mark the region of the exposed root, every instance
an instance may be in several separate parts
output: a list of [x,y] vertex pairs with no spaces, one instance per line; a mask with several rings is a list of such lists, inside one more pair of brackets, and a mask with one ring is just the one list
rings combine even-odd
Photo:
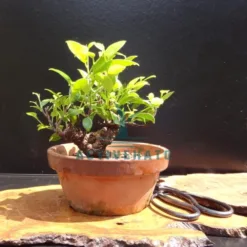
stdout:
[[115,138],[119,130],[119,126],[115,125],[111,125],[113,126],[102,127],[100,130],[93,132],[88,133],[84,132],[80,129],[71,126],[67,128],[62,132],[58,133],[63,139],[64,141],[68,142],[72,142],[77,145],[80,150],[86,155],[92,157],[98,158],[102,158],[106,157],[106,147],[112,143],[112,142]]

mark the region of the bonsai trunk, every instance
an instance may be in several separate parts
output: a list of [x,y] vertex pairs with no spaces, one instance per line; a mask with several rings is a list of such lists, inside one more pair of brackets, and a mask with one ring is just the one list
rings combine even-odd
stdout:
[[67,142],[72,142],[77,145],[80,150],[86,155],[92,157],[98,158],[102,158],[106,157],[106,147],[112,143],[116,136],[119,130],[119,126],[117,125],[108,125],[110,126],[105,126],[98,130],[93,132],[86,133],[82,130],[78,128],[71,126],[67,127],[63,132],[57,133]]

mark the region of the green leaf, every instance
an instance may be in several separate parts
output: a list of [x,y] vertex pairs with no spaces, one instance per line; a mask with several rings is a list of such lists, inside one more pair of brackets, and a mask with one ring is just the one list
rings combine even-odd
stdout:
[[114,75],[121,73],[127,66],[131,66],[135,65],[139,66],[139,64],[130,60],[124,59],[115,59],[114,61],[113,59],[108,69],[108,74],[116,74]]
[[154,94],[153,93],[149,93],[148,96],[147,96],[150,101],[154,98]]
[[82,91],[87,94],[90,90],[90,85],[89,87],[88,80],[86,78],[82,78],[80,79],[79,79],[76,81],[75,82],[72,86],[72,93],[79,92],[77,91]]
[[151,99],[151,104],[156,107],[158,107],[164,103],[164,100],[163,99],[158,97],[155,97]]
[[83,119],[82,124],[83,126],[86,130],[88,132],[91,130],[93,123],[91,118],[89,117],[87,117]]
[[50,137],[49,142],[53,141],[57,141],[61,139],[61,138],[57,133],[53,133]]
[[50,115],[52,116],[50,117],[58,117],[59,116],[59,112],[55,109],[53,109],[53,110]]
[[48,69],[51,71],[53,71],[57,73],[65,79],[68,83],[68,85],[71,85],[72,81],[71,79],[67,74],[60,70],[52,68]]
[[165,101],[170,97],[171,97],[174,92],[175,91],[170,91],[172,92],[169,92],[163,95],[161,98]]
[[26,114],[29,116],[33,117],[35,119],[39,122],[41,121],[38,119],[37,113],[33,112],[27,112]]
[[104,57],[108,60],[112,59],[123,46],[125,45],[126,41],[119,41],[117,42],[116,42],[108,46],[106,50],[105,50],[103,54],[104,54]]
[[88,47],[79,43],[75,41],[70,40],[65,42],[67,43],[69,49],[74,55],[76,57],[82,62],[85,64],[87,63],[88,55]]
[[42,109],[38,106],[34,105],[36,106],[30,106],[30,107],[38,110],[42,112]]
[[86,78],[88,75],[86,71],[79,69],[78,70],[79,72],[83,78]]
[[156,78],[156,76],[154,75],[152,75],[144,79],[146,80],[153,79],[151,78]]
[[113,91],[120,90],[118,89],[122,88],[122,83],[118,80],[117,80],[114,85],[113,87]]
[[110,114],[111,112],[111,116],[114,123],[118,125],[120,124],[120,119],[119,115],[118,115],[111,111]]
[[34,96],[35,94],[38,100],[40,106],[41,103],[40,100],[40,94],[35,92],[32,93]]
[[133,92],[131,93],[129,93],[125,95],[121,98],[120,98],[118,102],[121,106],[122,105],[128,102],[131,103],[135,100],[139,98],[140,98],[138,94]]
[[121,56],[125,58],[126,58],[126,55],[122,54],[124,53],[117,52],[117,55]]
[[128,59],[114,59],[113,61],[112,59],[111,65],[119,65],[128,66],[139,65],[139,64]]
[[98,82],[102,83],[103,87],[109,92],[111,91],[115,82],[115,77],[111,75],[105,75],[102,73],[100,73],[95,76],[95,77]]
[[33,101],[29,101],[29,103],[34,104],[29,107],[34,108],[40,111],[42,111],[41,107],[36,103],[38,102]]
[[38,126],[38,131],[45,129],[50,129],[52,128],[48,125],[40,124]]
[[137,118],[140,119],[138,118],[144,119],[144,122],[151,121],[153,123],[155,123],[155,119],[154,116],[149,113],[146,113],[141,112],[137,113],[130,117],[131,118],[131,122],[134,122]]
[[81,114],[84,113],[84,108],[79,108],[77,109],[69,109],[68,113],[70,117],[71,116],[76,116]]
[[89,50],[92,46],[94,46],[98,49],[102,51],[105,49],[104,45],[100,43],[96,42],[91,42],[91,44],[90,42],[88,46]]
[[131,80],[127,85],[127,89],[129,89],[133,88],[133,87],[135,84],[136,83],[140,80],[142,80],[146,77],[141,76],[143,77],[138,77]]
[[136,90],[137,91],[144,87],[144,86],[149,85],[151,85],[146,81],[141,81],[137,82],[137,83],[133,85],[132,89]]
[[92,52],[88,52],[88,56],[92,58],[96,57],[95,56],[95,53]]
[[98,114],[102,119],[106,119],[108,115],[104,108],[102,106],[100,107],[96,107],[95,110],[96,114]]
[[42,108],[46,105],[51,102],[51,99],[45,99],[41,101],[41,108]]
[[92,70],[94,74],[105,71],[107,71],[111,63],[111,61],[107,61],[104,57],[105,56],[101,56],[101,57],[97,59],[97,60],[92,66],[91,70]]
[[125,59],[129,60],[133,60],[139,56],[137,56],[133,55],[135,56],[130,56]]
[[53,95],[57,95],[58,94],[53,91],[49,89],[44,89],[49,92]]
[[115,75],[116,75],[122,72],[127,67],[122,65],[117,64],[114,64],[110,65],[110,66],[108,70],[108,74]]
[[82,100],[81,99],[81,92],[79,91],[75,91],[77,92],[70,92],[70,97],[69,98],[72,103],[78,101]]

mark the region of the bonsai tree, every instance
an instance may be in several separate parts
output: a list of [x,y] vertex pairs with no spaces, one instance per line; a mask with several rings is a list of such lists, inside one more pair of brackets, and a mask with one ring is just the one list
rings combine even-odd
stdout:
[[139,95],[139,91],[145,86],[150,85],[149,80],[156,77],[154,75],[137,77],[128,82],[124,82],[120,80],[120,75],[127,67],[140,65],[135,60],[137,56],[127,56],[119,52],[127,41],[118,41],[106,47],[102,43],[92,42],[86,45],[81,44],[75,41],[66,41],[67,46],[73,55],[82,62],[83,68],[78,69],[78,78],[73,80],[64,72],[58,69],[50,68],[50,70],[59,74],[68,83],[68,92],[64,94],[60,92],[55,92],[50,89],[44,89],[49,92],[50,98],[41,99],[40,93],[32,92],[36,97],[36,101],[30,101],[30,107],[35,109],[35,112],[27,112],[28,115],[34,118],[38,122],[37,127],[38,131],[47,129],[53,132],[49,141],[56,141],[60,139],[66,142],[74,142],[83,153],[92,157],[106,157],[106,148],[116,137],[121,125],[155,123],[155,117],[158,109],[174,92],[167,90],[160,90],[160,95],[156,96],[151,92],[144,98]]

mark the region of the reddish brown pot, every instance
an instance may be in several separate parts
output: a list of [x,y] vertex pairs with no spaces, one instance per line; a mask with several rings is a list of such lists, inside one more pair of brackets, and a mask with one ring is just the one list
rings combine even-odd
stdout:
[[[152,194],[160,173],[167,168],[169,161],[169,150],[161,146],[144,143],[132,142],[120,142],[116,141],[106,149],[112,154],[112,158],[106,158],[102,159],[86,157],[79,158],[72,155],[79,150],[75,144],[64,144],[54,146],[48,149],[48,159],[50,167],[57,172],[63,191],[72,208],[83,213],[89,214],[109,216],[126,215],[136,213],[144,209],[149,203]],[[133,156],[131,160],[127,157],[117,159],[115,155],[119,151],[121,152],[126,151]],[[142,155],[140,159],[137,155],[139,153]]]

